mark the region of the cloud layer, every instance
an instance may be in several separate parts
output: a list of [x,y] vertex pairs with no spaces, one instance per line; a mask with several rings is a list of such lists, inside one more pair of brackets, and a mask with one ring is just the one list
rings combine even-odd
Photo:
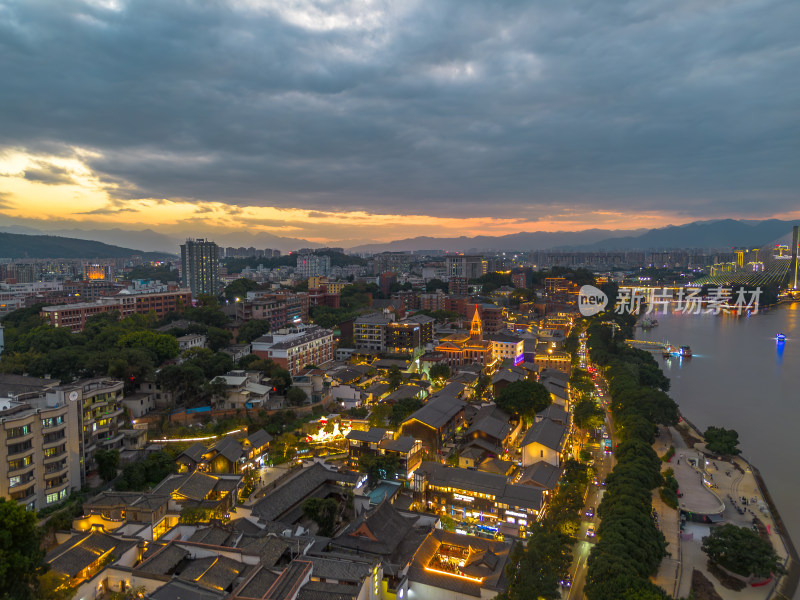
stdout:
[[[687,220],[720,216],[767,216],[797,209],[800,73],[800,3],[793,0],[664,0],[549,2],[258,0],[191,2],[180,0],[0,0],[0,150],[75,159],[77,155],[112,201],[77,211],[95,215],[125,212],[128,200],[155,199],[198,204],[198,219],[210,203],[241,207],[295,208],[326,213],[344,211],[399,215],[569,221],[586,209],[596,214],[661,213]],[[24,179],[52,185],[74,183],[67,169],[39,164],[24,171]]]

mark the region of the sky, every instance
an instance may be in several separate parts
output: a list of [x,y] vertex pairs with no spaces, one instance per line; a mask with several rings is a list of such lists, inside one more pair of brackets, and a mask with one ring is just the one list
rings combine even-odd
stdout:
[[49,230],[62,227],[149,229],[176,235],[212,236],[222,232],[248,231],[345,245],[418,236],[499,235],[523,231],[565,231],[592,228],[631,229],[719,218],[800,218],[797,194],[800,182],[800,4],[795,0],[476,1],[467,0],[0,0],[0,223]]

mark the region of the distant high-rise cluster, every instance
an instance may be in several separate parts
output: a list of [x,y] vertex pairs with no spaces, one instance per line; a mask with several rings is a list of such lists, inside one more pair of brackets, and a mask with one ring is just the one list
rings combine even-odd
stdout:
[[330,256],[326,255],[320,255],[308,253],[300,253],[297,257],[296,273],[305,278],[317,276],[327,276],[330,274],[331,262]]
[[219,291],[219,248],[216,243],[203,239],[187,239],[186,243],[181,245],[182,282],[184,286],[190,288],[194,297],[200,294],[209,294],[216,295]]

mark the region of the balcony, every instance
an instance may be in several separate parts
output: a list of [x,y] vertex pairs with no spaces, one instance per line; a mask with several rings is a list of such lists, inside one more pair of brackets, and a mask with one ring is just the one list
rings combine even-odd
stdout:
[[33,439],[34,435],[33,430],[27,434],[15,437],[7,437],[7,445],[20,444],[29,441]]
[[45,471],[45,477],[57,477],[66,474],[69,470],[69,466],[65,463],[64,465],[57,469],[51,472]]
[[65,448],[59,452],[57,452],[50,456],[45,456],[42,463],[46,465],[51,463],[56,460],[62,459],[66,456],[67,452],[66,448]]
[[11,449],[14,447],[9,447],[7,459],[11,460],[12,459],[17,459],[32,455],[34,451],[32,444],[30,447],[22,449]]
[[43,438],[43,449],[47,449],[52,448],[60,444],[64,444],[66,440],[66,435],[62,435],[64,436],[51,438],[47,437]]
[[63,481],[55,481],[47,482],[46,480],[45,486],[46,492],[49,493],[59,492],[64,489],[68,486],[70,482],[68,477],[64,477]]
[[36,467],[36,463],[32,462],[31,464],[14,469],[7,472],[9,477],[22,475],[32,471]]
[[105,448],[112,447],[116,447],[120,441],[124,438],[124,434],[118,433],[118,434],[102,439],[98,437],[98,442]]
[[10,494],[10,497],[15,501],[22,504],[27,504],[34,500],[36,495],[35,486],[31,484],[29,488],[21,490],[15,492]]

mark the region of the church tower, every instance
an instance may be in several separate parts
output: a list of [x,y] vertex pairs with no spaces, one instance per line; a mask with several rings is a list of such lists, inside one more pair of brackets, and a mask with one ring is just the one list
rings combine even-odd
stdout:
[[479,312],[478,306],[476,303],[475,308],[475,312],[471,324],[471,334],[470,336],[472,340],[482,341],[482,324]]

